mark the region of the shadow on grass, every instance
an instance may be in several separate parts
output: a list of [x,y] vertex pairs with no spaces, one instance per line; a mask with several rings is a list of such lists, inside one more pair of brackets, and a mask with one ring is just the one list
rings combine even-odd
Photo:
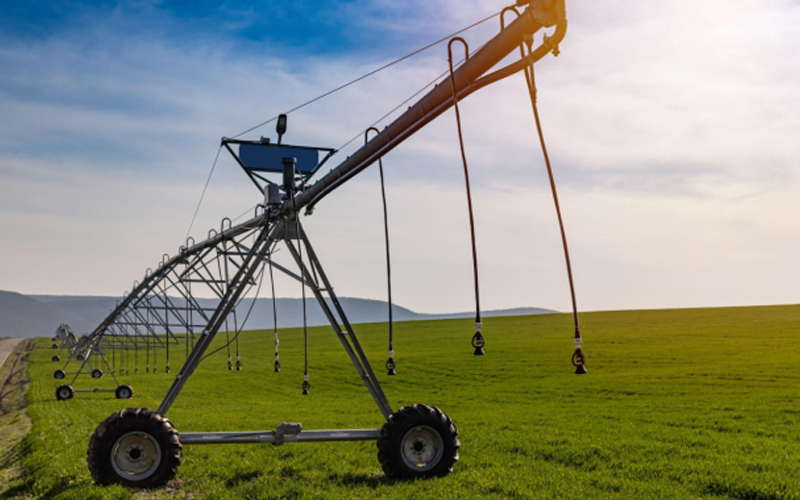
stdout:
[[8,500],[21,498],[25,498],[30,492],[29,488],[23,483],[22,483],[7,489],[1,496],[0,494],[0,499],[8,499]]
[[714,480],[706,486],[706,491],[711,495],[739,500],[786,500],[796,498],[791,492],[781,491],[775,491],[775,487],[763,487],[755,485],[740,485],[725,481]]
[[331,473],[328,477],[329,480],[342,486],[363,486],[375,489],[380,486],[388,486],[403,482],[399,480],[389,478],[384,475],[379,475],[363,473]]
[[258,479],[262,475],[261,471],[255,470],[251,471],[244,471],[236,473],[225,482],[226,486],[230,488],[238,485],[242,483],[246,483]]

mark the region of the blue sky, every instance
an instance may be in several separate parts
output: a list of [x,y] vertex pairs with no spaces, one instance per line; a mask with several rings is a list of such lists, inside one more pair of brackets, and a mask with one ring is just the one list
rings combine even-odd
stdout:
[[[191,44],[199,38],[204,42],[216,42],[232,46],[239,51],[261,52],[267,46],[272,53],[277,52],[299,57],[323,54],[362,53],[395,51],[399,54],[415,44],[414,35],[433,36],[447,34],[428,32],[427,25],[414,18],[425,17],[445,9],[444,5],[423,7],[422,2],[372,2],[363,0],[343,1],[297,1],[225,2],[135,1],[86,2],[76,1],[60,2],[48,1],[14,2],[0,11],[0,26],[5,35],[20,39],[39,40],[68,33],[98,33],[110,29],[168,37],[180,45]],[[393,23],[401,18],[403,23]]]
[[[503,8],[504,2],[469,0],[362,0],[350,2],[15,2],[0,11],[0,235],[0,288],[28,293],[119,294],[159,259],[180,247],[222,135],[231,135]],[[800,212],[800,147],[800,5],[793,0],[636,3],[599,0],[589,3],[568,2],[570,28],[559,58],[546,57],[537,67],[541,109],[573,249],[580,304],[585,310],[797,302],[800,234],[795,214]],[[566,310],[569,303],[557,229],[523,81],[519,75],[478,92],[463,103],[464,129],[474,188],[485,305],[492,308],[532,305]],[[467,219],[453,114],[448,112],[385,158],[395,246],[398,303],[427,313],[471,308]],[[383,296],[380,204],[376,172],[371,169],[325,200],[306,223],[343,295],[378,298]],[[287,141],[337,148],[446,68],[445,46],[440,46],[291,115]],[[224,217],[242,214],[260,200],[232,161],[222,156],[192,234],[199,238]],[[498,27],[495,21],[465,35],[474,48],[492,35]],[[249,136],[275,135],[271,124]]]

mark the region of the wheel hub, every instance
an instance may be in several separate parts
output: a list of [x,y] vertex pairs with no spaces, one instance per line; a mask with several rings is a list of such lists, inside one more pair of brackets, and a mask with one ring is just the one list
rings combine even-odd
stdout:
[[441,435],[435,430],[428,426],[419,426],[410,429],[402,439],[401,450],[402,459],[406,465],[415,470],[422,471],[428,470],[436,466],[443,456],[444,448],[444,444]]
[[111,458],[113,469],[121,476],[133,481],[144,480],[155,472],[161,461],[161,449],[159,444],[150,434],[134,431],[124,435],[117,441],[112,449]]

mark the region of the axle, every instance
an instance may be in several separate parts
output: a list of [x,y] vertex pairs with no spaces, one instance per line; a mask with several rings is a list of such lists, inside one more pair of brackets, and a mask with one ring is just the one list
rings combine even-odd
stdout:
[[380,436],[380,429],[353,429],[331,430],[302,431],[302,425],[298,423],[282,423],[273,431],[221,432],[210,432],[180,433],[181,444],[214,444],[237,443],[270,443],[276,445],[281,445],[286,442],[350,441],[377,440]]

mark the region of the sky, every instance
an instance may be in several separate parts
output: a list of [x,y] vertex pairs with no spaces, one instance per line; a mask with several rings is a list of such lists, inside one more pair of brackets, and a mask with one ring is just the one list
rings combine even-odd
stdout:
[[[14,2],[0,10],[0,264],[0,289],[33,294],[120,295],[166,254],[174,254],[183,242],[222,137],[233,135],[502,9],[505,3],[484,0],[180,2],[140,0],[115,2],[53,1]],[[536,65],[540,112],[560,194],[581,310],[633,309],[799,303],[800,292],[800,3],[796,0],[729,0],[645,2],[567,1],[569,28],[558,58],[548,56]],[[473,192],[484,309],[532,306],[569,310],[569,292],[556,218],[523,76],[517,75],[479,91],[460,103]],[[470,244],[463,175],[453,111],[447,112],[384,158],[392,239],[394,302],[422,313],[469,311],[473,306]],[[323,200],[303,223],[340,296],[386,298],[380,189],[377,169],[373,166]],[[445,46],[441,44],[290,115],[286,142],[338,148],[448,68]],[[190,235],[199,240],[225,216],[248,215],[261,196],[229,157],[221,155]],[[499,22],[495,18],[463,35],[474,49],[498,32]],[[277,282],[279,296],[299,297],[299,286],[286,280]],[[331,167],[356,150],[359,139],[331,159]],[[276,136],[271,123],[245,137]]]

